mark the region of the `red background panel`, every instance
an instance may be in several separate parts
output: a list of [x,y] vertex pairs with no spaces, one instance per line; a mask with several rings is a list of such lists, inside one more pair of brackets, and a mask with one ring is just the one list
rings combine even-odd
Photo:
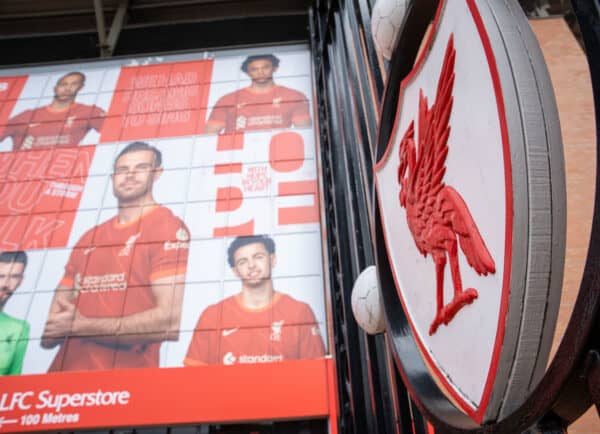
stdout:
[[101,133],[101,142],[127,141],[141,139],[190,135],[204,131],[204,126],[213,64],[213,60],[201,60],[201,61],[170,63],[122,68],[107,117],[110,121],[105,123]]
[[13,77],[4,77],[0,78],[0,135],[1,137],[5,126],[27,80],[28,76],[17,76]]
[[8,154],[12,158],[4,158],[2,165],[8,168],[5,174],[5,180],[0,183],[0,250],[29,249],[39,249],[51,247],[64,247],[67,243],[74,219],[75,213],[63,213],[60,217],[56,213],[62,210],[74,210],[78,208],[95,150],[94,145],[75,148],[59,148],[40,151],[21,151]]
[[[89,428],[194,423],[207,423],[326,417],[335,409],[336,390],[331,390],[334,372],[331,358],[274,363],[226,366],[208,366],[177,368],[100,371],[6,377],[0,378],[0,432],[21,432],[41,430],[82,429]],[[77,414],[78,422],[42,423],[45,413],[56,413],[47,408],[34,408],[39,402],[38,394],[46,390],[53,394],[96,393],[99,389],[104,392],[127,391],[130,395],[127,404],[96,406],[62,407],[60,414]],[[22,400],[30,409],[21,409],[10,403],[17,402],[18,393],[34,392]],[[25,415],[39,415],[39,423],[32,425],[22,425],[23,419],[36,420]]]

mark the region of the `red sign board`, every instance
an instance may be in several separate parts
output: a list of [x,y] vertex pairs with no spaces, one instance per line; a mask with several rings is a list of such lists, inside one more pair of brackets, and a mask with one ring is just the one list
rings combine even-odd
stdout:
[[331,390],[328,376],[332,374],[332,361],[322,359],[258,365],[214,366],[154,370],[149,369],[100,371],[91,375],[85,372],[39,376],[10,377],[3,379],[0,395],[0,432],[24,432],[46,430],[64,430],[92,428],[107,425],[107,417],[112,427],[145,424],[164,425],[199,421],[210,423],[261,420],[327,417],[331,410],[335,392]]

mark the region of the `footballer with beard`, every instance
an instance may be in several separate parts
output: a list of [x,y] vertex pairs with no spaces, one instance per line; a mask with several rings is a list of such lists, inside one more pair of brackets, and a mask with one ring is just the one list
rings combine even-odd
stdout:
[[162,174],[162,157],[159,150],[143,142],[132,142],[121,151],[114,162],[112,178],[113,193],[118,202],[118,214],[86,232],[73,249],[50,308],[41,343],[46,348],[61,346],[48,371],[94,370],[118,368],[159,367],[159,347],[163,341],[178,339],[189,244],[189,232],[184,223],[167,208],[157,203],[153,197],[153,186]]
[[75,102],[78,93],[84,86],[86,76],[80,72],[70,72],[59,78],[54,87],[54,95],[51,103],[45,106],[23,112],[16,115],[9,120],[0,138],[0,142],[8,137],[12,137],[12,150],[22,150],[52,147],[77,146],[91,128],[99,132],[102,127],[106,112],[95,105],[86,105]]
[[277,129],[295,127],[308,127],[312,125],[308,101],[305,95],[301,92],[275,83],[273,76],[278,69],[280,60],[272,54],[262,54],[247,57],[241,66],[241,70],[251,79],[250,85],[221,97],[215,104],[207,121],[205,132],[209,134],[222,132],[227,133],[271,129]]

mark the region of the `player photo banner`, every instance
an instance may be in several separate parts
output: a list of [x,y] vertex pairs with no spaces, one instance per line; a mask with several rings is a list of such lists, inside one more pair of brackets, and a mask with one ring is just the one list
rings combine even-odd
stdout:
[[[0,432],[101,428],[107,424],[124,426],[322,417],[335,410],[334,373],[328,350],[317,166],[313,124],[311,64],[307,46],[291,46],[96,62],[12,70],[0,79],[0,308]],[[169,395],[169,408],[152,408]],[[255,399],[258,388],[269,403]],[[161,386],[149,389],[148,377]],[[296,396],[311,396],[300,405]],[[229,393],[233,384],[236,391],[234,401]]]

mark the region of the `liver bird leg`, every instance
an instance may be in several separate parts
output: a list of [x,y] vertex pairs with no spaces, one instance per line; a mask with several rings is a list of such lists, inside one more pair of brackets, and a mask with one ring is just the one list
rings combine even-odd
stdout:
[[478,297],[478,292],[473,288],[469,288],[463,291],[462,280],[460,275],[457,250],[458,242],[454,239],[449,242],[448,252],[451,272],[454,289],[454,297],[452,301],[445,306],[442,311],[442,314],[444,318],[444,324],[448,324],[461,309],[466,305],[472,303],[472,301]]
[[445,242],[449,259],[454,291],[454,299],[444,307],[443,302],[443,272],[446,261],[444,256],[442,261],[434,257],[436,265],[437,295],[437,312],[436,317],[430,326],[429,335],[433,334],[441,324],[447,325],[462,308],[467,305],[472,303],[478,296],[477,290],[470,288],[463,290],[459,267],[457,251],[457,242],[454,238]]
[[443,316],[444,298],[443,294],[444,278],[444,271],[447,259],[446,261],[445,251],[434,251],[432,254],[434,260],[436,273],[436,299],[437,303],[436,310],[436,317],[430,326],[429,335],[432,335],[443,322]]

